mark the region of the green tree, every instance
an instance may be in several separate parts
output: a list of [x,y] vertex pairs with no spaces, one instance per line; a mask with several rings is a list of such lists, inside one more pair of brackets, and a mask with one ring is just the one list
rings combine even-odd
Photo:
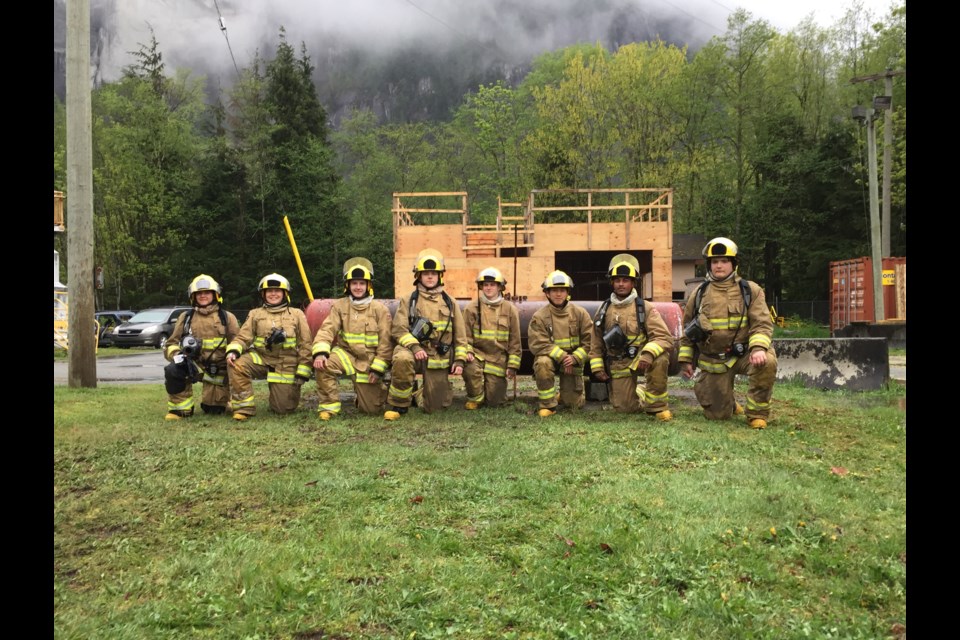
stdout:
[[126,68],[121,80],[96,91],[93,96],[94,128],[94,213],[95,260],[104,267],[108,287],[105,304],[137,306],[185,301],[184,286],[174,277],[173,262],[189,229],[189,208],[198,185],[193,163],[203,145],[194,130],[203,108],[202,80],[180,70],[172,79],[165,76],[157,42],[153,37],[149,45],[143,45],[135,58],[140,62]]

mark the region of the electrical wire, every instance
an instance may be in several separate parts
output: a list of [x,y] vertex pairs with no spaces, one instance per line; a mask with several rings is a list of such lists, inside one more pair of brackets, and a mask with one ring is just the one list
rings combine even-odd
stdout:
[[220,10],[217,0],[214,0],[214,4],[218,15],[218,21],[219,27],[224,37],[239,80],[243,79],[242,77],[230,43],[225,22]]

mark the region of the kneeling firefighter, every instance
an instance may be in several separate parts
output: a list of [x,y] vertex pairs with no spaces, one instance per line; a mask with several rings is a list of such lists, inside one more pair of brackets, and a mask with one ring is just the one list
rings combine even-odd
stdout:
[[224,414],[229,400],[229,391],[225,356],[227,345],[239,332],[239,323],[234,314],[222,308],[222,289],[218,282],[209,275],[201,274],[192,280],[187,291],[193,308],[180,315],[170,336],[166,343],[164,355],[170,363],[164,369],[166,389],[168,396],[166,420],[177,420],[192,416],[194,411],[193,384],[202,381],[201,409],[208,414]]

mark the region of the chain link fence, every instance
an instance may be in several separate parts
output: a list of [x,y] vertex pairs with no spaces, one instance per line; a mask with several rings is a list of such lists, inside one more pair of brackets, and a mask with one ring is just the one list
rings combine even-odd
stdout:
[[811,320],[819,324],[830,326],[830,316],[829,301],[825,300],[814,300],[812,301],[782,301],[776,308],[777,314],[784,317],[797,317],[807,320]]

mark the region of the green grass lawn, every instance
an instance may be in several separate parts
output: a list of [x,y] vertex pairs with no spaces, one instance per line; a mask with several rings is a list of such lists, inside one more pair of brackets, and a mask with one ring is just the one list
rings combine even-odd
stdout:
[[671,378],[672,423],[616,414],[599,406],[542,420],[525,400],[502,409],[466,412],[461,403],[429,417],[416,410],[394,423],[349,412],[328,424],[315,420],[316,392],[307,390],[301,411],[281,419],[266,412],[266,386],[257,383],[258,417],[241,424],[220,416],[165,423],[163,385],[105,386],[94,390],[54,386],[54,633],[57,638],[111,639],[190,638],[597,638],[894,638],[906,633],[906,386],[861,393],[812,391],[792,383],[777,385],[770,428],[753,432],[742,421],[708,422],[694,403],[691,383]]

